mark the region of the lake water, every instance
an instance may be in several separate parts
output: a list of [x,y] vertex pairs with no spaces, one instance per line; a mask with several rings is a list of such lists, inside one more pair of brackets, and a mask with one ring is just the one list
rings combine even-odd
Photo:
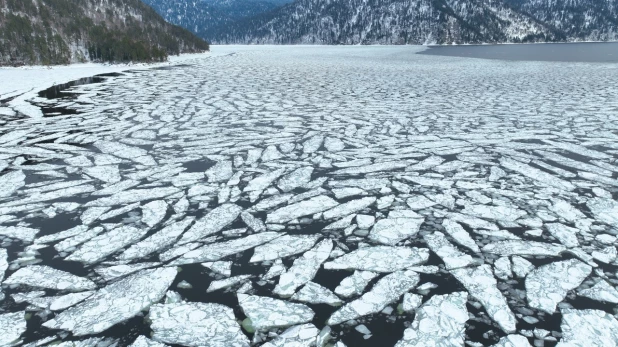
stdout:
[[455,46],[435,46],[418,54],[492,59],[522,61],[539,61],[572,62],[611,63],[618,63],[618,43],[612,42],[610,43],[574,43],[552,44],[528,44],[506,45],[477,45]]

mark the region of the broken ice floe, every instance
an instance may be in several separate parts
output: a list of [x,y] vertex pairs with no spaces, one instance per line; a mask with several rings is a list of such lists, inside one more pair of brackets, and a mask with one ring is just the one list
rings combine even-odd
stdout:
[[363,270],[377,272],[392,272],[408,268],[417,265],[425,263],[429,258],[429,252],[427,249],[402,247],[382,246],[374,246],[372,247],[367,247],[356,250],[324,264],[324,268],[330,270],[346,269],[347,270]]
[[161,342],[186,346],[217,346],[244,347],[249,345],[249,340],[242,332],[232,309],[223,305],[212,303],[178,303],[174,304],[158,304],[151,307],[149,315],[153,332],[152,339]]
[[43,324],[46,328],[68,330],[76,336],[80,336],[100,333],[119,323],[131,318],[154,303],[158,302],[164,295],[176,276],[177,272],[176,268],[161,268],[150,270],[144,270],[100,289],[89,299],[64,311]]
[[557,304],[565,298],[568,291],[578,287],[583,281],[592,271],[592,267],[576,259],[554,262],[540,267],[534,270],[527,275],[525,283],[528,302],[531,307],[541,310],[550,314],[554,313]]
[[265,331],[273,328],[284,327],[306,323],[312,320],[315,314],[310,308],[302,304],[290,303],[286,301],[265,297],[248,295],[239,293],[238,298],[239,304],[246,316],[250,319],[252,328],[258,331]]
[[411,326],[404,331],[403,338],[395,345],[396,347],[429,346],[464,346],[465,332],[465,324],[468,319],[468,312],[466,307],[467,297],[467,293],[463,292],[458,292],[446,295],[435,295],[419,308]]
[[489,266],[487,265],[482,265],[478,267],[451,270],[451,273],[461,282],[471,295],[477,299],[483,306],[493,320],[499,325],[501,329],[508,333],[514,332],[516,328],[516,320],[503,295],[497,288],[497,283]]
[[381,311],[388,305],[398,300],[402,295],[416,286],[419,280],[419,276],[415,272],[409,271],[397,271],[385,276],[374,285],[371,290],[352,302],[348,303],[331,315],[327,322],[330,325],[336,325],[354,319]]
[[59,270],[43,265],[32,265],[18,270],[5,280],[3,284],[22,285],[38,288],[43,288],[66,291],[80,291],[96,289],[96,284],[89,279],[76,276],[67,272]]

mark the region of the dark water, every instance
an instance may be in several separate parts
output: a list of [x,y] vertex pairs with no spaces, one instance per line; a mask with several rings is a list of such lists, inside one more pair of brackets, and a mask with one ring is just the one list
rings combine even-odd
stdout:
[[426,50],[417,54],[463,57],[519,61],[537,61],[570,62],[609,63],[618,63],[618,42],[611,42],[609,43],[567,43],[545,44],[485,45],[445,46],[433,46]]

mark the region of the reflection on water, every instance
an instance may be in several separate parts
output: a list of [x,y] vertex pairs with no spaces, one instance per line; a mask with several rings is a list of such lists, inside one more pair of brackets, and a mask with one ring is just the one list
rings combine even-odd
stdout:
[[610,43],[572,43],[550,44],[482,45],[450,46],[435,46],[418,54],[450,56],[491,59],[522,61],[542,61],[565,62],[585,62],[608,63],[618,63],[618,42],[612,42]]

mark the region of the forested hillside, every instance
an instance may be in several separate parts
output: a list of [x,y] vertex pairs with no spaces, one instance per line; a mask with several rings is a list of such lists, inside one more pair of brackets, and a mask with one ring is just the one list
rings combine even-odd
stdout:
[[168,55],[186,52],[198,52],[208,50],[208,44],[185,29],[168,24],[153,10],[139,0],[0,0],[0,65],[41,64],[65,64],[73,62],[94,61],[110,62],[143,61],[160,61],[166,59]]

